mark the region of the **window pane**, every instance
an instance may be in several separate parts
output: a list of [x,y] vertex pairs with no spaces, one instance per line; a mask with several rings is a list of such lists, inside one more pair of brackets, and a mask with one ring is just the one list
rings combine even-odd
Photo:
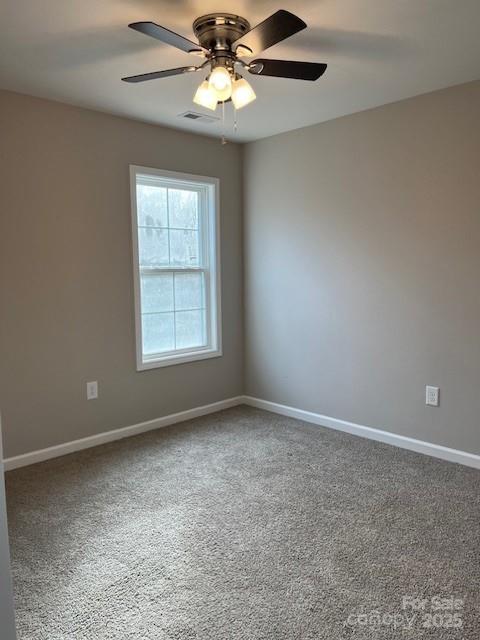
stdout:
[[175,310],[181,310],[196,309],[205,307],[204,296],[204,289],[203,285],[204,273],[175,273]]
[[162,275],[141,275],[141,305],[143,313],[150,312],[158,312],[173,311],[173,273]]
[[169,215],[169,226],[175,228],[198,229],[198,193],[194,191],[170,189],[168,191]]
[[167,208],[167,188],[148,186],[137,184],[137,204],[138,226],[151,226],[168,227]]
[[139,248],[140,266],[153,266],[166,265],[169,261],[168,238],[168,230],[164,230],[147,228],[138,228],[139,242]]
[[185,266],[195,266],[199,265],[199,250],[198,231],[191,230],[187,231],[183,230],[170,230],[170,263]]
[[176,345],[177,349],[198,347],[206,345],[205,316],[205,310],[200,310],[196,311],[183,311],[175,313],[176,335]]
[[174,350],[175,346],[174,329],[174,313],[161,313],[159,314],[150,314],[142,315],[142,326],[143,348],[143,353],[147,355]]

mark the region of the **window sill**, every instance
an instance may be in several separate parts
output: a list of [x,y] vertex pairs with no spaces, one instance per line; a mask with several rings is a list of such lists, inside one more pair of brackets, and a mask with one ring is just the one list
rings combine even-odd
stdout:
[[187,353],[179,355],[174,355],[158,358],[147,359],[137,363],[137,371],[141,371],[192,362],[205,359],[218,357],[222,356],[222,349],[206,349],[201,351]]

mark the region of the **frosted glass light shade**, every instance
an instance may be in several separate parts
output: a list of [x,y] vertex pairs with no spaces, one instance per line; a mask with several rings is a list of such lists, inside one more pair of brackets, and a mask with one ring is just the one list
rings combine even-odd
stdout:
[[218,101],[224,101],[229,99],[232,94],[232,82],[230,72],[225,67],[219,66],[214,68],[209,78],[209,85],[216,93]]
[[236,109],[240,109],[250,103],[256,99],[256,95],[251,86],[244,78],[240,78],[233,83],[232,96],[232,101]]
[[196,92],[193,99],[193,102],[199,105],[212,110],[216,109],[218,99],[215,90],[210,86],[208,81],[206,80],[201,83]]

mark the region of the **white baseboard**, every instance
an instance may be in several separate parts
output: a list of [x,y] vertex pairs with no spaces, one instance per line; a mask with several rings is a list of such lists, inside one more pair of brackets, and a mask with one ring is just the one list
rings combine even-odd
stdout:
[[243,404],[325,427],[381,442],[441,459],[480,469],[480,455],[462,451],[361,425],[343,420],[248,396],[237,396],[217,402],[126,427],[105,432],[99,434],[17,456],[4,459],[4,467],[6,471],[11,470],[106,443],[136,435]]
[[133,425],[105,432],[51,447],[4,459],[4,467],[6,471],[29,465],[78,451],[164,427],[242,404],[244,400],[243,396],[237,396],[217,402]]
[[248,396],[244,396],[243,400],[244,404],[318,425],[403,448],[444,460],[457,463],[478,469],[480,469],[480,455],[458,450],[400,435],[315,413],[264,400]]

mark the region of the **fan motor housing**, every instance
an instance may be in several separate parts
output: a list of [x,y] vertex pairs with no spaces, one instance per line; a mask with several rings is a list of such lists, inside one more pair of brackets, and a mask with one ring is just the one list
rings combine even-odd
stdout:
[[228,52],[232,52],[232,44],[245,33],[250,30],[250,23],[244,18],[235,14],[223,13],[212,13],[200,17],[195,20],[193,24],[193,30],[200,44],[209,50],[213,53]]

